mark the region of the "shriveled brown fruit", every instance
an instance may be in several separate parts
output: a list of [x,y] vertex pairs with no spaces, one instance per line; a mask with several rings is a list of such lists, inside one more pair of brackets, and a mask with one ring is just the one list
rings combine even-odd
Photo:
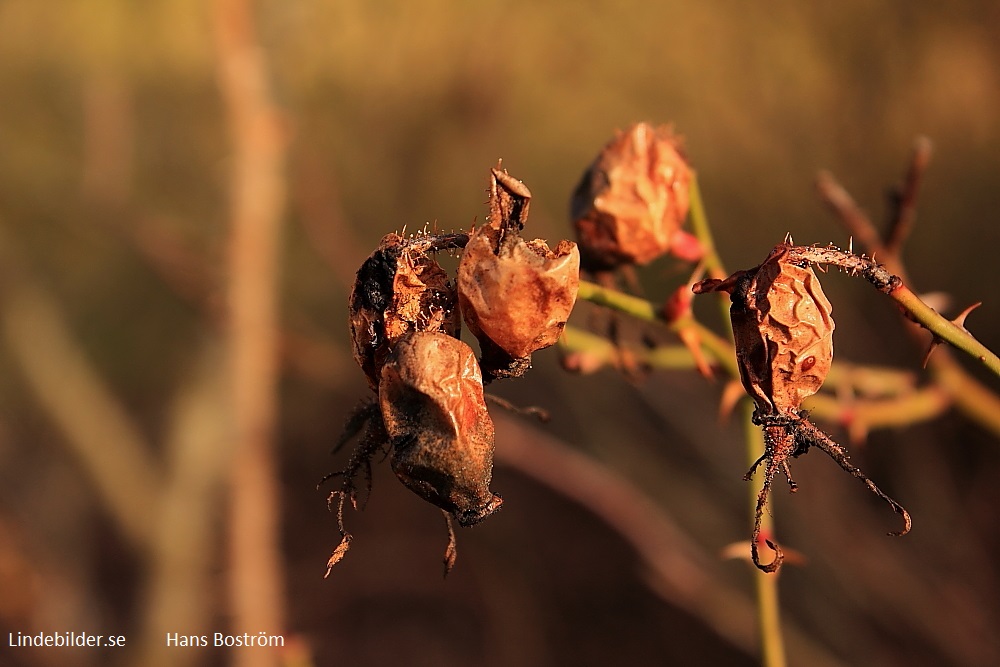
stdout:
[[474,525],[501,507],[502,499],[490,491],[494,448],[494,426],[485,404],[481,372],[472,350],[467,344],[446,334],[433,332],[417,332],[406,335],[398,341],[382,367],[379,398],[385,428],[392,442],[391,465],[400,481],[419,496],[449,513],[463,526]]
[[904,528],[889,535],[902,535],[909,531],[911,522],[908,512],[880,489],[850,462],[847,451],[810,422],[801,407],[803,400],[819,390],[829,372],[833,357],[833,330],[832,309],[809,262],[801,258],[800,248],[784,243],[775,247],[762,264],[749,270],[739,271],[725,280],[705,279],[691,287],[695,293],[722,291],[730,294],[732,303],[730,311],[739,370],[744,388],[755,402],[754,422],[763,427],[765,451],[745,476],[748,481],[760,465],[764,464],[764,480],[757,499],[751,543],[751,560],[763,572],[777,572],[785,558],[780,546],[771,540],[764,541],[775,553],[770,563],[762,563],[759,558],[758,539],[773,479],[779,472],[784,474],[792,491],[797,489],[789,468],[789,459],[803,455],[813,446],[826,453],[846,471],[863,482],[870,490],[889,504],[904,520]]
[[655,127],[647,123],[638,123],[615,135],[584,174],[571,199],[571,214],[582,256],[583,268],[590,272],[610,271],[622,265],[645,264],[669,252],[688,260],[698,260],[702,251],[694,237],[681,229],[689,208],[689,189],[692,173],[681,147],[681,140],[666,126]]
[[504,172],[494,169],[490,199],[491,214],[488,224],[481,226],[471,237],[462,256],[456,281],[462,312],[469,329],[479,341],[483,352],[483,371],[487,378],[519,376],[530,366],[530,355],[535,351],[554,344],[562,332],[575,303],[579,286],[580,255],[575,243],[563,239],[552,250],[541,238],[526,242],[519,234],[526,218],[530,193],[524,185]]
[[738,272],[724,281],[706,280],[694,285],[694,292],[725,291],[732,295],[731,316],[741,379],[747,392],[754,399],[759,415],[797,416],[803,400],[819,390],[829,372],[833,358],[833,330],[832,308],[811,266],[793,261],[789,256],[790,245],[782,244],[775,247],[762,264],[752,269]]
[[373,390],[378,388],[381,366],[397,341],[411,331],[437,331],[453,336],[459,336],[461,322],[455,289],[447,274],[430,253],[428,244],[394,234],[383,237],[378,247],[359,269],[349,302],[349,317],[354,357],[364,371]]

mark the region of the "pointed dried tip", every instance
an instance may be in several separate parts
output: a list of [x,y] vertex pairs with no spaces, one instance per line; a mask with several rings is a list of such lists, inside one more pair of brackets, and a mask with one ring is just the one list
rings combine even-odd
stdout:
[[446,522],[449,540],[445,552],[443,561],[444,565],[444,571],[443,575],[446,579],[453,569],[457,559],[457,543],[452,521],[450,516],[447,512],[443,512]]
[[717,291],[731,291],[731,285],[728,280],[711,278],[702,280],[692,285],[691,289],[694,294],[700,294]]
[[906,509],[894,501],[888,499],[895,512],[901,515],[904,521],[904,528],[900,531],[892,531],[887,534],[890,536],[899,537],[907,534],[912,529],[912,520],[910,515]]
[[328,578],[333,567],[343,559],[350,547],[352,537],[350,533],[345,533],[339,545],[336,547],[328,561],[327,568],[324,578]]
[[531,199],[531,192],[523,182],[515,178],[505,171],[500,169],[499,162],[498,167],[491,170],[492,174],[498,185],[512,195],[525,199]]

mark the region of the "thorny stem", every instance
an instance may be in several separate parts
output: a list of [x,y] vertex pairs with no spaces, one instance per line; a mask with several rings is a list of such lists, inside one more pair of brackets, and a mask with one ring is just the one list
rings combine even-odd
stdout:
[[905,285],[899,277],[892,274],[872,259],[831,247],[794,246],[789,250],[790,256],[799,258],[805,262],[834,265],[844,269],[852,275],[861,275],[880,291],[894,299],[911,319],[930,331],[939,340],[945,342],[977,359],[1000,378],[1000,358],[976,339],[962,326],[946,319],[925,303]]
[[[889,241],[884,245],[872,222],[831,174],[823,172],[818,178],[817,185],[821,198],[834,211],[843,227],[851,234],[854,241],[865,247],[869,253],[883,260],[888,270],[900,276],[906,284],[910,284],[900,254],[901,248],[888,245],[895,236],[900,244],[902,239],[894,229],[900,222],[894,221],[890,228]],[[928,367],[936,383],[946,390],[957,409],[970,418],[1000,436],[1000,398],[970,375],[944,350],[929,359]],[[901,208],[912,207],[921,180],[908,174],[901,199],[910,202]],[[926,168],[929,157],[929,146],[921,148],[918,142],[910,169],[911,174]]]

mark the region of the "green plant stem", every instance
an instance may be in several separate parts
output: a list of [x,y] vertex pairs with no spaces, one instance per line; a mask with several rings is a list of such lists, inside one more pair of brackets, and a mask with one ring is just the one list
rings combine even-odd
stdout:
[[911,320],[918,323],[932,333],[937,341],[946,342],[976,359],[988,368],[991,372],[1000,377],[1000,358],[980,342],[963,326],[944,317],[925,303],[904,283],[902,278],[889,272],[885,266],[876,263],[872,258],[843,251],[836,247],[798,246],[787,246],[789,256],[800,261],[838,266],[853,276],[861,276],[879,290],[894,299],[902,308]]
[[[705,210],[696,171],[692,176],[689,188],[689,218],[692,229],[702,248],[703,252],[702,263],[709,278],[724,279],[729,275],[717,252],[714,240]],[[723,321],[729,322],[729,301],[722,297],[719,301]],[[733,335],[730,331],[730,341]]]
[[697,331],[702,347],[733,377],[738,377],[738,370],[735,357],[730,343],[699,323],[692,317],[683,317],[669,323],[665,320],[654,304],[645,299],[633,296],[586,281],[580,281],[578,299],[583,300],[624,313],[642,321],[663,324],[672,331],[676,332],[687,327]]
[[905,285],[901,285],[890,292],[890,296],[896,301],[917,321],[934,335],[938,339],[945,342],[975,358],[1000,378],[1000,358],[974,337],[964,328],[947,319],[925,303]]
[[698,182],[697,173],[693,173],[689,189],[689,218],[693,232],[702,247],[703,253],[702,262],[709,277],[721,279],[727,278],[728,274],[717,252],[704,207]]
[[[690,327],[698,333],[701,345],[726,371],[731,378],[737,379],[739,375],[734,349],[730,343],[703,326],[690,316],[669,323],[664,320],[659,310],[648,300],[632,296],[581,280],[578,298],[624,313],[643,321],[662,323],[674,331]],[[781,626],[777,576],[767,574],[754,568],[755,595],[758,613],[758,624],[762,655],[762,664],[766,667],[785,667],[785,654]],[[748,462],[752,465],[764,448],[762,432],[751,422],[752,406],[749,401],[744,401]],[[773,536],[773,527],[770,515],[765,514],[762,520],[762,531]],[[750,498],[751,520],[756,507],[756,492],[752,492]],[[711,239],[706,224],[704,231],[704,238]],[[696,217],[704,220],[702,213]],[[700,200],[695,193],[692,198]],[[696,192],[696,185],[691,188]]]
[[[573,326],[566,326],[559,340],[559,347],[566,352],[576,352],[588,354],[593,369],[608,365],[615,366],[620,353],[615,345],[605,338]],[[677,370],[691,370],[696,368],[695,359],[688,349],[681,345],[665,345],[652,348],[641,348],[629,349],[637,361],[651,368]]]
[[[761,645],[761,664],[765,667],[784,667],[786,663],[785,650],[782,632],[777,573],[766,573],[755,568],[751,568],[754,581],[758,628]],[[748,400],[742,400],[747,459],[748,465],[752,466],[757,460],[764,448],[763,431],[752,422],[753,404]],[[766,511],[761,518],[761,536],[774,536],[773,517]],[[757,500],[757,492],[752,485],[749,493],[751,511],[749,516],[752,526]]]

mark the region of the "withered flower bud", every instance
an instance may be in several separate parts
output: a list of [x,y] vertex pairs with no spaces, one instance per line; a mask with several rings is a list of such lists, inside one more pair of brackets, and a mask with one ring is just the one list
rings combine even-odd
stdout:
[[729,291],[732,300],[731,315],[741,380],[747,392],[754,399],[759,415],[797,415],[803,400],[819,391],[831,367],[833,356],[833,331],[832,306],[826,297],[812,268],[790,260],[788,244],[775,247],[763,263],[752,269],[738,272],[724,281],[706,280],[694,285],[694,292]]
[[692,172],[682,152],[680,139],[666,126],[654,127],[647,123],[638,123],[619,133],[602,151],[583,176],[572,197],[571,215],[581,250],[584,269],[591,272],[608,271],[622,265],[645,264],[669,252],[687,260],[697,260],[702,252],[695,238],[681,229],[689,208],[689,188]]
[[413,331],[436,331],[457,337],[461,324],[455,289],[446,272],[428,252],[428,245],[392,233],[383,238],[377,250],[360,266],[349,302],[349,317],[354,357],[366,374],[371,388],[377,391],[381,366],[392,348],[401,337]]
[[527,214],[530,193],[524,185],[504,172],[494,169],[490,197],[491,215],[488,223],[476,230],[465,249],[458,269],[457,286],[462,313],[470,330],[480,342],[483,353],[483,372],[489,378],[519,376],[530,366],[530,355],[535,351],[554,344],[563,330],[575,303],[578,289],[580,256],[576,244],[563,239],[552,251],[543,240],[524,241],[519,234]]
[[451,514],[463,526],[474,525],[500,508],[503,500],[489,489],[492,474],[494,445],[494,427],[485,403],[481,371],[471,348],[460,340],[442,333],[416,332],[399,339],[382,367],[379,399],[385,428],[393,444],[391,463],[393,470],[404,485],[421,497]]

